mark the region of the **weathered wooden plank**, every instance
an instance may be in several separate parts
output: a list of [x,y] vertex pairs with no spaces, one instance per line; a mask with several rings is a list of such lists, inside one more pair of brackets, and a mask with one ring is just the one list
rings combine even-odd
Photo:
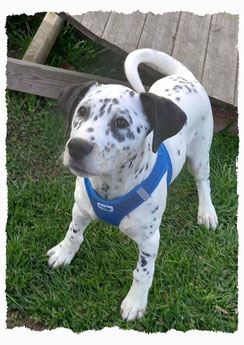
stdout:
[[182,12],[178,28],[172,55],[190,69],[197,79],[201,81],[203,69],[206,50],[208,38],[211,16],[210,15],[200,16],[193,14],[194,13]]
[[129,83],[108,78],[77,72],[67,70],[48,66],[16,59],[12,58],[7,58],[7,88],[12,90],[24,92],[46,97],[57,99],[61,89],[64,87],[77,83],[83,83],[88,81],[95,80],[100,83],[109,84],[120,84],[129,86]]
[[104,32],[102,38],[107,41],[112,45],[114,50],[120,52],[118,53],[124,52],[128,53],[136,49],[140,38],[146,17],[146,15],[138,11],[130,14],[127,14],[112,12],[109,18]]
[[138,46],[138,48],[150,48],[165,52],[170,55],[171,55],[178,25],[180,17],[180,12],[173,12],[171,13],[165,13],[161,15],[156,15],[152,13],[148,13]]
[[42,22],[30,44],[22,60],[39,63],[44,63],[49,54],[50,51],[63,25],[64,19],[59,16],[55,13],[49,11],[45,16]]
[[103,33],[107,23],[109,17],[111,12],[95,11],[91,11],[80,15],[76,15],[72,16],[73,20],[74,20],[82,26],[84,27],[96,36],[101,37]]
[[234,15],[226,13],[213,14],[206,57],[202,82],[208,92],[212,97],[233,105],[235,97],[235,89],[237,70],[237,61],[238,51],[237,47],[238,41],[238,25],[239,27],[238,15]]

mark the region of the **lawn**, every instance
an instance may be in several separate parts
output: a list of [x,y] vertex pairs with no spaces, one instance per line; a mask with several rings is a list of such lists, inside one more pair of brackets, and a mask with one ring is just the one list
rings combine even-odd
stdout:
[[[196,225],[197,205],[197,195],[194,180],[185,168],[176,181],[170,186],[167,206],[161,227],[161,238],[153,285],[150,291],[147,312],[143,319],[126,324],[121,318],[119,308],[130,287],[132,280],[132,273],[137,261],[137,249],[135,243],[121,233],[117,228],[98,220],[89,225],[85,233],[85,240],[71,265],[53,270],[48,267],[45,252],[63,239],[70,223],[75,177],[62,166],[61,154],[65,143],[64,130],[65,124],[57,109],[57,101],[7,90],[8,120],[7,127],[8,214],[7,230],[7,267],[6,292],[8,308],[8,326],[27,325],[36,329],[66,327],[77,333],[91,329],[97,330],[107,327],[117,326],[123,329],[132,329],[144,332],[165,332],[171,329],[186,331],[191,329],[236,332],[238,323],[237,300],[238,296],[237,283],[238,236],[236,222],[238,200],[237,193],[236,159],[238,154],[238,137],[224,132],[215,134],[211,151],[211,180],[213,201],[219,217],[219,227],[215,232]],[[93,51],[87,63],[87,71],[96,56]]]

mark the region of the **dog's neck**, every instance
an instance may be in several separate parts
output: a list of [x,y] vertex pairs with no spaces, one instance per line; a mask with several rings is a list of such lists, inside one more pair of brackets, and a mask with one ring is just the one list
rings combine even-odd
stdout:
[[126,194],[135,187],[148,177],[152,170],[156,161],[157,154],[152,153],[151,144],[146,140],[143,146],[139,148],[137,152],[132,159],[120,166],[118,170],[114,171],[107,175],[97,176],[90,178],[93,187],[97,193],[102,199],[107,200],[113,200],[118,198]]

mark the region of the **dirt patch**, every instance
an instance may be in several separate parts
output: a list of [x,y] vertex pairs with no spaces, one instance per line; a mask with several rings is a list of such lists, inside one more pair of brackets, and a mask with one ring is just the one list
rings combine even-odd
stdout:
[[48,329],[47,327],[40,323],[36,323],[31,319],[27,317],[20,315],[18,311],[9,311],[8,310],[7,315],[6,325],[8,329],[12,329],[16,327],[25,327],[35,331],[42,331]]
[[214,118],[214,132],[217,133],[226,129],[226,131],[230,132],[234,135],[238,135],[238,113],[235,111],[231,109],[215,105],[212,105],[212,107]]

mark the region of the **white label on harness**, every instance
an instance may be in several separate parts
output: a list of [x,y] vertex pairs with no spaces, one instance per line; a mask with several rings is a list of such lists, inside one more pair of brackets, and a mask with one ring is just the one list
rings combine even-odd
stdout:
[[104,211],[111,212],[115,211],[114,210],[113,206],[110,206],[102,204],[98,202],[97,203],[98,208],[102,209]]

